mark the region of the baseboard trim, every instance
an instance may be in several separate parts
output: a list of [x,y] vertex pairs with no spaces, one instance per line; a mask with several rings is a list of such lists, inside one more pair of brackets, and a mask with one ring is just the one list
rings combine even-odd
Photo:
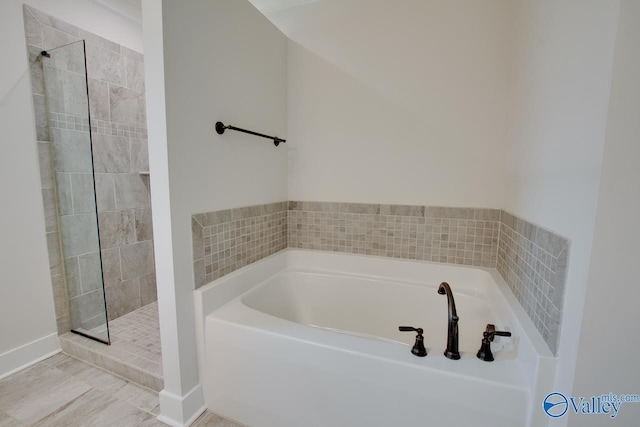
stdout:
[[165,389],[159,393],[160,406],[161,412],[157,419],[173,427],[185,427],[191,425],[206,409],[204,404],[202,386],[198,384],[183,396],[180,396],[169,392]]
[[0,354],[0,380],[43,360],[61,351],[60,344],[57,333],[53,333],[8,351],[4,353]]

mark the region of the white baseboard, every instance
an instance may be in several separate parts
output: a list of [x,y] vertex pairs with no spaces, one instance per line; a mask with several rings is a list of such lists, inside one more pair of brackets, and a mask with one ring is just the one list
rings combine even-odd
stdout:
[[57,333],[53,333],[16,348],[0,354],[0,379],[4,378],[10,375],[28,367],[49,357],[61,351],[60,344]]
[[178,396],[163,389],[159,394],[160,406],[161,412],[157,419],[173,427],[185,427],[191,425],[206,409],[204,404],[202,386],[199,384],[183,396]]

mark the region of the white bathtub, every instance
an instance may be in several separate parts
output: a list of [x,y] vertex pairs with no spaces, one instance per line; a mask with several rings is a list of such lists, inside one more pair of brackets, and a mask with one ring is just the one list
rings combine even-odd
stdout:
[[[542,398],[551,391],[555,360],[496,271],[432,263],[299,250],[286,250],[215,281],[195,292],[199,347],[199,363],[207,407],[213,411],[252,426],[388,426],[392,425],[481,426],[541,426],[547,421],[540,407]],[[459,317],[459,347],[462,358],[455,362],[444,357],[447,334],[447,298],[435,291],[443,280],[451,285]],[[495,362],[484,362],[475,357],[487,322],[512,332],[513,336],[496,338],[492,346]],[[423,328],[428,357],[420,358],[410,353],[416,334],[398,332],[400,324]]]

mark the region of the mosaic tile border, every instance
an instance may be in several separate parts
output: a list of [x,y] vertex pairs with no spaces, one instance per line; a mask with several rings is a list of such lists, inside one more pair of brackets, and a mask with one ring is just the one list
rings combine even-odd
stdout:
[[496,268],[521,304],[553,353],[557,354],[562,312],[570,243],[568,239],[515,216],[503,210]]
[[304,202],[290,201],[289,206],[288,247],[319,250],[458,264],[471,266],[494,267],[497,259],[500,211],[493,209],[455,208],[424,206],[369,204]]
[[[98,120],[92,120],[91,132],[94,134],[118,136],[122,137],[148,140],[147,128],[110,121]],[[49,112],[49,128],[76,130],[89,132],[89,119],[85,116],[78,116],[60,113]]]
[[263,205],[192,215],[194,262],[194,279],[196,288],[235,270],[288,247],[447,263],[497,269],[529,316],[553,353],[557,351],[569,249],[569,240],[502,210],[496,209],[350,203],[289,201],[267,205]]
[[222,276],[277,252],[287,247],[287,202],[279,202],[270,204],[239,208],[192,215],[192,222],[194,280],[196,289],[205,284]]

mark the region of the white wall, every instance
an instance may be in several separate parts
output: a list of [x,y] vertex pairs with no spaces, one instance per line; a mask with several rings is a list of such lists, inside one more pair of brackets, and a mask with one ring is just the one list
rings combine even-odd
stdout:
[[507,163],[505,208],[515,214],[566,236],[571,240],[570,256],[559,350],[557,391],[571,392],[587,280],[598,199],[599,183],[607,117],[607,112],[619,2],[592,0],[521,0],[516,23],[517,34],[510,141]]
[[289,44],[289,199],[323,200],[500,207],[570,238],[572,242],[559,355],[557,389],[571,392],[595,223],[618,12],[619,1],[577,0],[532,0],[479,2],[465,1],[406,1],[400,9],[396,3],[379,0],[323,1],[271,12],[266,15],[294,41]]
[[292,41],[289,45],[288,143],[289,157],[288,195],[291,200],[309,200],[491,207],[502,207],[504,184],[503,168],[507,126],[508,86],[513,2],[509,0],[487,0],[480,2],[461,0],[406,0],[401,3],[384,0],[324,0],[292,8],[274,11],[266,14]]
[[[0,197],[3,207],[0,225],[0,263],[1,267],[0,298],[0,323],[2,330],[0,341],[0,376],[32,362],[58,348],[57,335],[45,235],[43,205],[42,205],[30,84],[21,0],[4,0],[0,7],[0,27],[3,35],[0,50],[2,61],[0,80],[0,125],[4,155],[0,157]],[[30,0],[28,4],[68,22],[135,49],[141,46],[141,29],[87,0]]]
[[277,148],[270,141],[231,131],[221,136],[214,131],[215,121],[220,121],[268,134],[286,137],[286,53],[286,38],[248,2],[243,0],[190,1],[188,9],[181,1],[144,1],[143,6],[145,33],[145,74],[147,89],[151,184],[163,360],[166,386],[161,395],[162,420],[182,424],[202,409],[202,394],[199,386],[194,329],[193,280],[191,237],[191,214],[286,200],[287,153],[285,144]]
[[[640,168],[637,163],[640,158],[640,52],[640,3],[635,0],[622,0],[620,10],[620,18],[616,44],[611,93],[595,232],[584,310],[584,317],[580,338],[573,394],[587,397],[608,393],[640,393],[640,370],[636,367],[640,350],[637,327],[640,323],[638,274],[637,264],[640,259],[640,228],[637,223],[640,216]],[[639,408],[637,403],[623,404],[614,422],[618,425],[637,425]],[[572,417],[572,426],[601,426],[607,423],[604,416]]]

